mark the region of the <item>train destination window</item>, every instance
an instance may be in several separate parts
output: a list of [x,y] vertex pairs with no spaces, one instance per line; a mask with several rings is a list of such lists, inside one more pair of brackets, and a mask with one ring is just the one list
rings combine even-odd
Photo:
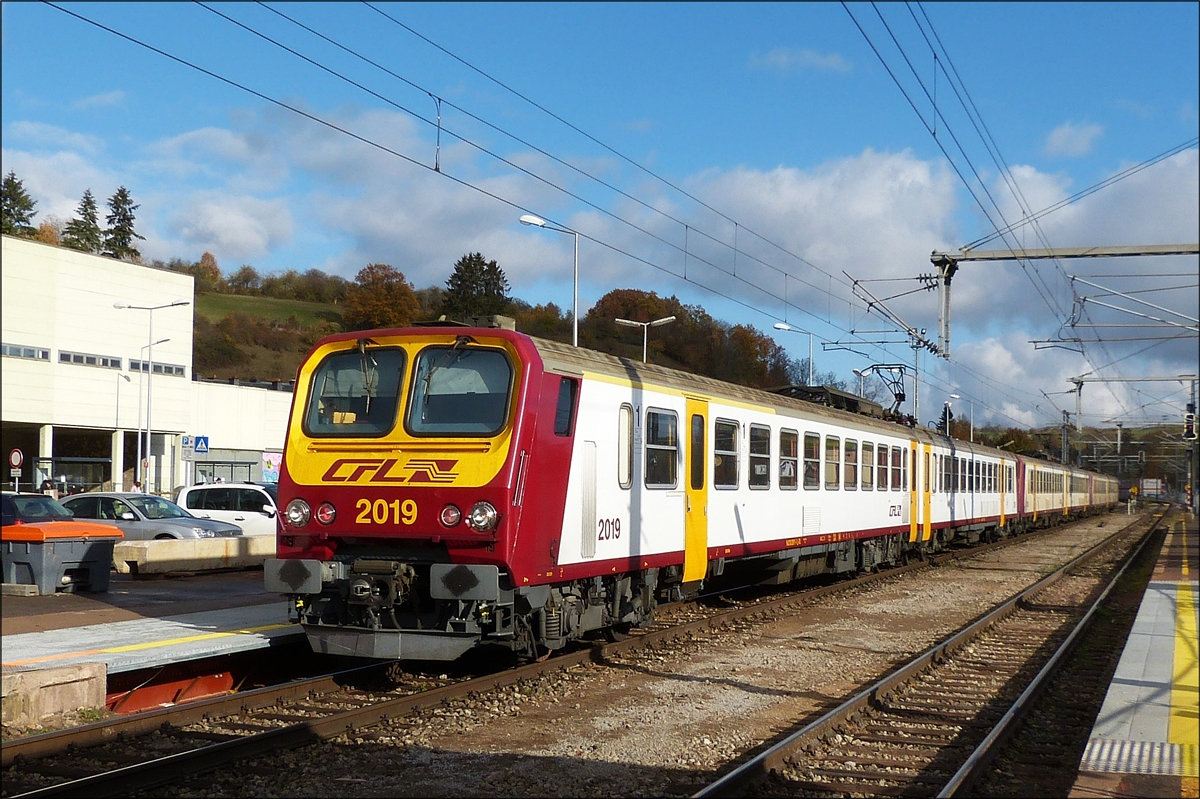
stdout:
[[884,491],[888,490],[889,484],[889,450],[887,446],[879,443],[877,451],[877,467],[876,486],[877,490]]
[[689,484],[692,490],[702,490],[705,486],[705,460],[706,456],[705,441],[705,416],[698,414],[692,414],[690,423],[689,466]]
[[618,481],[621,489],[629,489],[632,484],[633,419],[633,408],[629,403],[623,403],[619,409],[618,434],[617,438],[618,452]]
[[856,440],[846,439],[844,449],[844,488],[847,490],[856,490],[858,482],[858,444]]
[[738,487],[738,455],[737,448],[739,427],[737,423],[717,420],[715,424],[713,453],[714,451],[714,487],[719,488]]
[[760,425],[752,424],[749,429],[749,468],[748,483],[751,488],[768,488],[770,484],[770,428]]
[[662,410],[648,410],[646,423],[645,462],[644,480],[647,488],[661,488],[674,489],[677,484],[678,432],[678,418],[674,412]]
[[820,484],[820,468],[819,464],[820,452],[820,435],[807,432],[804,437],[804,489],[818,489]]
[[841,454],[841,442],[839,437],[827,436],[825,444],[825,489],[830,490],[838,490],[840,481],[839,477]]
[[321,437],[370,437],[384,435],[395,426],[401,380],[406,362],[405,352],[397,348],[374,348],[361,351],[356,349],[344,350],[330,354],[321,362],[313,374],[307,408],[304,417],[304,429],[309,435]]
[[896,491],[903,490],[902,475],[902,470],[905,464],[904,451],[898,446],[891,448],[891,490]]
[[863,442],[861,448],[862,478],[862,490],[872,490],[874,487],[874,445],[870,442]]
[[408,430],[415,435],[493,435],[503,428],[507,418],[514,369],[506,353],[498,349],[464,346],[457,343],[449,347],[427,347],[417,357],[412,380],[412,398],[407,415]]
[[798,485],[798,431],[784,429],[779,432],[779,485],[781,489],[796,489]]

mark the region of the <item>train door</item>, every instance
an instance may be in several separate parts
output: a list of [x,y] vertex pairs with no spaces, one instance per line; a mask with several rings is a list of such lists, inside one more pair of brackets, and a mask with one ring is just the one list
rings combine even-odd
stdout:
[[702,581],[706,575],[708,562],[707,531],[707,478],[706,466],[708,461],[707,434],[708,401],[687,397],[685,405],[687,438],[685,488],[686,496],[683,582]]
[[909,470],[910,478],[909,485],[910,529],[909,534],[911,543],[928,540],[931,532],[930,515],[931,508],[930,485],[930,445],[921,445],[915,441],[910,441]]

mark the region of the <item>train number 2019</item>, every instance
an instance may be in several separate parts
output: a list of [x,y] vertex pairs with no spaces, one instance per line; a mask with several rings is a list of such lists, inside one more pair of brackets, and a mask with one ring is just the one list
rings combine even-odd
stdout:
[[620,519],[600,519],[598,522],[598,540],[612,540],[619,539],[621,531],[620,523]]
[[360,524],[398,524],[411,525],[415,523],[417,516],[417,503],[411,499],[387,501],[379,498],[373,502],[365,497],[356,501],[356,509],[359,511],[355,521]]

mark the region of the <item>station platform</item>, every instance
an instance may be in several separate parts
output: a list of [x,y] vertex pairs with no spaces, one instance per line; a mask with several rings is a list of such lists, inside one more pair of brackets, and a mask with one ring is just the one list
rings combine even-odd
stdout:
[[280,596],[264,591],[261,571],[146,580],[114,575],[108,592],[89,594],[62,594],[5,598],[3,602],[3,674],[103,662],[109,675],[268,647],[303,634],[300,628],[287,621],[287,604]]
[[1200,625],[1200,596],[1197,591],[1200,574],[1200,534],[1195,513],[1175,520],[1164,541],[1133,626],[1081,761],[1078,775],[1070,797],[1197,797],[1200,778],[1200,662],[1198,658],[1198,629]]

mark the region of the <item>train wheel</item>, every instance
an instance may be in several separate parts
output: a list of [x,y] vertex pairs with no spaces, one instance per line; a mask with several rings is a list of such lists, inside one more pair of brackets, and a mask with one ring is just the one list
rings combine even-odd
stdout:
[[633,623],[623,623],[612,625],[604,628],[603,632],[605,639],[611,643],[622,641],[627,639],[633,626]]

